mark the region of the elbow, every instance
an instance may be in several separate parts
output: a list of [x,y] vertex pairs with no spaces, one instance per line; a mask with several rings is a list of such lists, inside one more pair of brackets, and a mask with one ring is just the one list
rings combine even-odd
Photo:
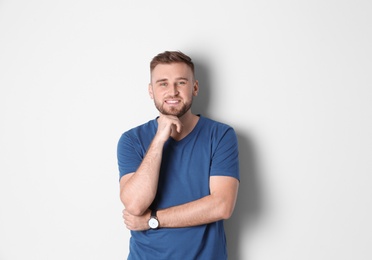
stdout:
[[126,194],[121,193],[120,196],[121,202],[122,202],[124,206],[126,211],[127,211],[132,215],[137,216],[141,216],[147,209],[148,208],[144,208],[137,206],[140,204],[136,202],[136,201],[132,199],[128,199],[125,195]]
[[225,207],[224,210],[221,211],[221,219],[225,220],[229,219],[232,215],[233,213],[233,209],[230,207]]
[[131,215],[137,216],[140,216],[144,214],[146,209],[142,209],[138,207],[131,205],[126,206],[125,204],[125,208],[127,212],[128,211]]
[[234,206],[236,206],[232,203],[230,203],[225,201],[220,203],[219,211],[218,213],[219,219],[225,220],[229,219],[232,215],[234,210]]

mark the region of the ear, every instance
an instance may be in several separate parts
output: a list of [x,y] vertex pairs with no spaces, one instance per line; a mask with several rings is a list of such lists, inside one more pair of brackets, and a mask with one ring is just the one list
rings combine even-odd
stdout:
[[150,82],[148,86],[148,91],[151,99],[154,99],[153,90],[152,84]]
[[197,96],[199,91],[199,85],[198,80],[196,80],[194,81],[193,92],[193,96]]

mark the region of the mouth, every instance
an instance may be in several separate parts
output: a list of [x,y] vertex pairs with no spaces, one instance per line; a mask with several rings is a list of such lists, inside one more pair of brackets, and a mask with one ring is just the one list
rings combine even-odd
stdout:
[[180,100],[165,100],[165,103],[169,105],[176,105],[180,103]]

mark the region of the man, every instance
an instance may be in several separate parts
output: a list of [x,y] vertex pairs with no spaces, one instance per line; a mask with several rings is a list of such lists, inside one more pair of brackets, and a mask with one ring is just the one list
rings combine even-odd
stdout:
[[194,64],[188,56],[180,52],[170,52],[166,51],[154,57],[150,64],[151,74],[151,81],[148,87],[149,94],[159,112],[159,117],[122,134],[118,144],[118,160],[120,175],[120,198],[124,205],[123,216],[125,225],[131,232],[129,259],[174,259],[178,260],[199,259],[205,260],[227,259],[226,242],[223,221],[231,216],[236,202],[239,182],[239,169],[237,140],[234,130],[229,126],[192,113],[191,109],[193,97],[198,95],[199,86],[194,74]]

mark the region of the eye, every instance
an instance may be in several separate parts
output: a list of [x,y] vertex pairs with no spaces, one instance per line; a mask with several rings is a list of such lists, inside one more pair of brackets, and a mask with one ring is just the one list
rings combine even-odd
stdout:
[[165,86],[163,87],[167,86],[167,82],[162,82],[158,85],[163,86]]
[[186,81],[179,81],[178,84],[181,85],[185,85],[186,83]]

